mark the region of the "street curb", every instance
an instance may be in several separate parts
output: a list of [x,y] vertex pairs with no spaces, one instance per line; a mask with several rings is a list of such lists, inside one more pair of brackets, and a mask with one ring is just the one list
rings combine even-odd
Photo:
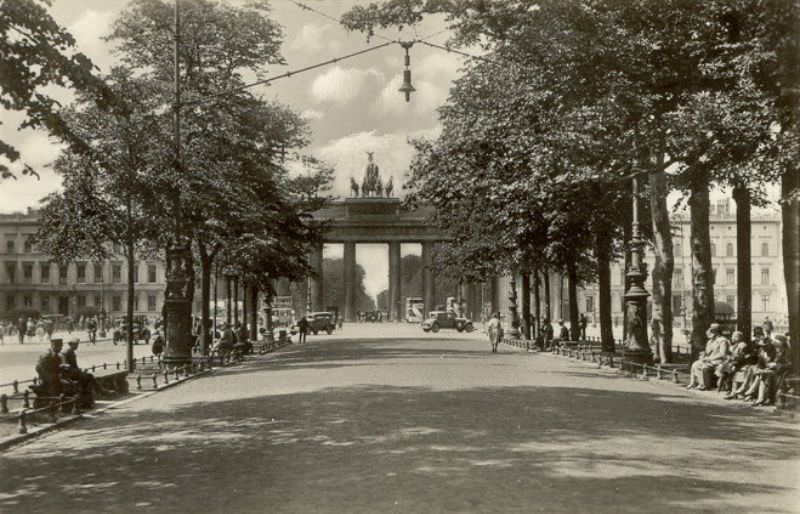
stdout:
[[97,415],[101,414],[113,409],[119,408],[135,401],[147,398],[163,390],[179,385],[192,379],[197,378],[211,374],[219,368],[214,368],[199,372],[188,377],[183,377],[168,384],[164,384],[155,390],[148,391],[127,399],[112,403],[95,410],[90,411],[91,417],[82,414],[76,415],[68,415],[61,418],[57,422],[34,429],[24,434],[19,434],[0,440],[0,452],[1,452],[64,427],[77,421],[83,419],[91,419]]

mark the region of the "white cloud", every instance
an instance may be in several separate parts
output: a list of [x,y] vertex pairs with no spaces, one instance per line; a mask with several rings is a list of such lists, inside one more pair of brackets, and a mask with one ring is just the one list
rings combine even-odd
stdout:
[[292,50],[302,51],[307,54],[334,54],[339,52],[342,45],[338,40],[332,39],[325,34],[331,29],[331,25],[319,25],[315,23],[308,23],[303,26],[296,37],[292,42],[290,46]]
[[68,27],[69,32],[75,37],[78,49],[85,54],[104,71],[108,71],[113,61],[110,51],[110,43],[104,42],[101,38],[109,32],[115,13],[109,11],[101,12],[90,9]]
[[310,121],[314,121],[319,120],[323,118],[325,113],[319,110],[313,109],[306,109],[301,112],[300,116],[306,120]]
[[364,70],[353,68],[343,68],[335,66],[328,71],[318,76],[312,83],[309,91],[313,100],[318,103],[329,102],[343,104],[358,96],[361,89],[371,80],[380,81],[384,79],[384,75],[374,68]]

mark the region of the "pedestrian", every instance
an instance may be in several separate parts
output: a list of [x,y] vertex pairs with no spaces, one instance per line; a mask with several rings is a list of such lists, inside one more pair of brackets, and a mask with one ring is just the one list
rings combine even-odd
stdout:
[[154,337],[152,345],[152,352],[155,357],[159,360],[162,353],[163,353],[165,344],[163,336],[161,334],[160,330],[156,329],[154,332]]
[[82,407],[87,408],[92,408],[94,401],[93,393],[99,395],[103,392],[102,388],[91,373],[82,371],[78,365],[76,352],[79,345],[79,338],[74,338],[68,342],[68,347],[62,354],[61,372],[63,378],[77,383],[81,396]]
[[580,316],[579,323],[580,335],[580,339],[584,341],[586,340],[586,331],[588,323],[588,320],[585,314],[586,313],[581,313]]
[[307,336],[309,328],[309,324],[307,319],[304,315],[298,322],[299,343],[305,343],[307,339]]
[[0,321],[0,345],[4,345],[4,340],[6,329],[6,325],[5,321]]
[[568,341],[570,337],[569,335],[569,331],[565,325],[563,319],[558,319],[559,331],[559,341],[562,345]]
[[550,350],[553,343],[554,335],[554,331],[551,323],[549,319],[545,318],[543,321],[543,329],[542,329],[544,345],[545,350]]
[[494,312],[487,323],[486,328],[489,338],[491,346],[491,352],[496,354],[498,345],[503,336],[503,330],[500,321],[498,312]]
[[27,336],[32,337],[35,335],[36,331],[36,323],[33,317],[29,317],[27,321]]
[[88,320],[87,329],[90,342],[94,345],[96,345],[97,339],[97,320],[93,317]]
[[227,358],[233,350],[235,344],[236,344],[234,331],[231,328],[230,324],[226,323],[223,326],[222,334],[218,344],[218,351],[222,363],[224,363]]
[[27,326],[27,322],[24,317],[20,317],[17,322],[17,326],[19,341],[20,345],[24,344],[24,340]]
[[43,342],[45,334],[45,328],[43,320],[40,318],[36,323],[36,327],[35,332],[39,342]]
[[54,332],[55,324],[52,318],[46,318],[45,323],[45,328],[47,335],[48,341],[51,341]]
[[72,318],[68,316],[67,316],[65,321],[66,323],[68,334],[71,334],[74,329],[74,322]]

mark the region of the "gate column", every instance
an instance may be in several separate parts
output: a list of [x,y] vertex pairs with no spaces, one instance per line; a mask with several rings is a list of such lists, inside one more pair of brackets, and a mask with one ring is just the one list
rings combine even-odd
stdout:
[[313,251],[311,255],[310,263],[316,275],[311,277],[309,285],[311,289],[310,293],[311,299],[311,310],[319,312],[325,309],[323,297],[324,292],[323,287],[323,250],[322,246],[318,246]]
[[422,281],[424,305],[424,316],[435,309],[435,300],[436,296],[435,285],[435,275],[432,268],[433,258],[433,243],[429,242],[422,242]]
[[389,316],[392,321],[401,321],[403,308],[401,298],[402,298],[401,283],[401,246],[400,242],[391,242],[389,245]]
[[356,246],[355,242],[344,242],[343,266],[344,280],[344,319],[347,321],[355,321],[356,314],[355,311],[355,284]]

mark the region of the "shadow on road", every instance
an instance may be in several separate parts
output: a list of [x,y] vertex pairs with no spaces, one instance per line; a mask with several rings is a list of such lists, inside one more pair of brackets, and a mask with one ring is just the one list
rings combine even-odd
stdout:
[[[435,391],[419,387],[362,386],[324,389],[313,393],[261,396],[224,402],[212,401],[187,404],[175,409],[119,412],[70,431],[74,436],[49,448],[46,439],[1,458],[0,509],[10,512],[150,511],[157,512],[555,512],[789,512],[794,491],[764,482],[750,483],[735,474],[745,466],[760,475],[797,457],[797,437],[778,420],[742,418],[726,407],[675,402],[677,397],[586,388],[506,387]],[[763,503],[763,495],[772,495],[770,504]]]

